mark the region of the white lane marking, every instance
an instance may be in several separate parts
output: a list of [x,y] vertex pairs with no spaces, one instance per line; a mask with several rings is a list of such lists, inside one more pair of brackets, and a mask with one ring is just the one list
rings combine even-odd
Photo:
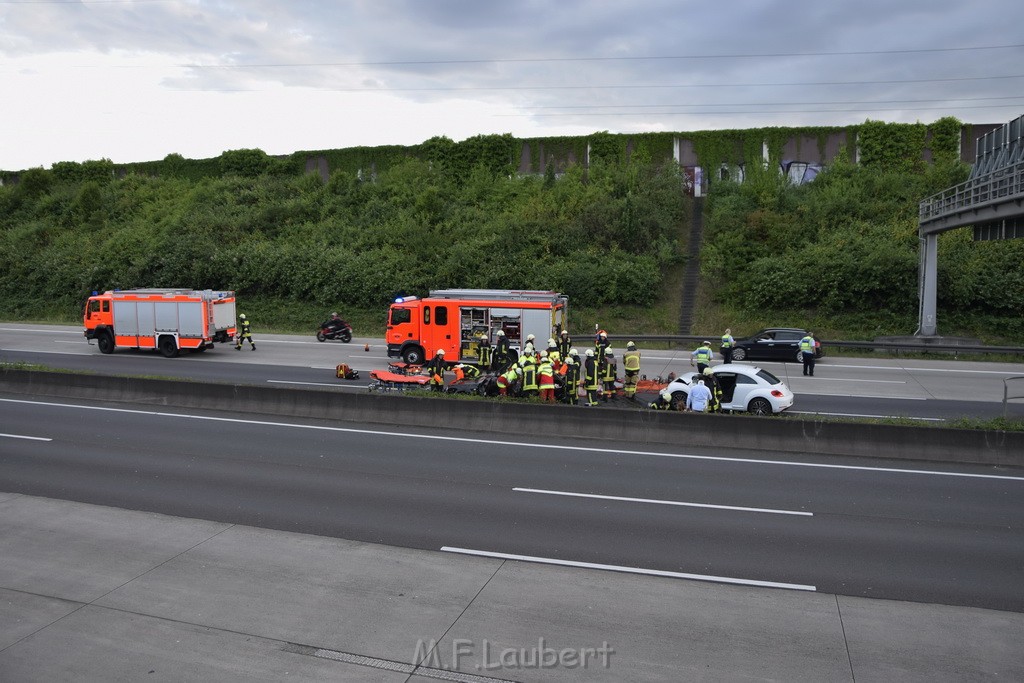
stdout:
[[0,331],[11,332],[24,332],[50,334],[74,334],[82,336],[84,332],[80,329],[76,330],[44,329],[35,329],[13,328],[0,327]]
[[245,419],[97,406],[0,398],[0,402],[64,408],[190,419],[230,423],[293,428],[345,433],[356,433],[382,436],[530,448],[587,452],[606,454],[612,453],[619,454],[738,463],[893,473],[1019,481],[1024,482],[1024,476],[1014,476],[897,468],[800,462],[673,453],[545,444],[425,434],[409,434],[375,430]]
[[73,344],[80,345],[84,342],[82,341],[58,340],[52,340],[54,344],[55,343]]
[[451,553],[546,564],[579,568],[594,569],[644,575],[705,581],[741,585],[809,591],[816,592],[816,587],[811,585],[744,579],[650,569],[548,558],[444,546],[441,551]]
[[0,437],[12,438],[19,439],[41,441],[48,442],[53,440],[50,438],[39,437],[23,435],[0,433]]
[[266,382],[272,383],[298,385],[317,386],[325,386],[346,389],[369,389],[369,385],[345,385],[334,383],[305,382],[299,381],[275,380],[271,379]]
[[81,353],[68,352],[50,351],[31,349],[5,349],[8,351],[13,351],[21,353],[33,353],[57,355],[85,355],[89,353],[89,345],[83,344]]
[[827,367],[834,368],[869,369],[892,371],[905,371],[910,372],[914,371],[931,372],[960,373],[989,374],[1007,375],[1020,374],[1019,370],[1017,372],[986,370],[979,370],[948,368],[900,367],[902,366],[894,366],[890,367],[884,366],[852,365],[838,364],[827,363]]
[[851,398],[869,398],[893,400],[906,400],[925,401],[930,399],[927,397],[902,397],[879,395],[851,394],[840,393],[802,392],[798,394],[794,393],[796,395],[807,397],[812,396],[842,397]]
[[814,516],[810,512],[763,508],[710,504],[665,500],[615,496],[528,488],[513,487],[512,491],[521,492],[604,500],[688,507],[722,510],[804,516]]
[[[813,382],[826,381],[836,381],[859,382],[882,383],[886,383],[907,384],[907,381],[889,380],[879,380],[867,379],[847,378],[820,377]],[[789,380],[792,381],[804,381],[801,376],[795,376]],[[808,379],[809,382],[813,380]]]
[[808,411],[796,411],[790,410],[789,413],[796,414],[821,415],[828,416],[851,417],[867,418],[886,419],[905,419],[922,421],[945,422],[945,418],[918,417],[883,415],[861,414]]

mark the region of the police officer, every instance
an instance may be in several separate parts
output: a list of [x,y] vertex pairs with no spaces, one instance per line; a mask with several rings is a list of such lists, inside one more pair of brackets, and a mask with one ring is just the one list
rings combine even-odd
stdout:
[[251,346],[251,350],[255,352],[256,348],[251,333],[250,323],[245,314],[239,314],[240,327],[237,333],[237,342],[235,347],[236,351],[241,349],[244,340],[248,340]]
[[813,336],[813,332],[808,332],[806,336],[801,339],[800,344],[800,348],[803,365],[803,376],[814,376],[815,354],[815,340]]
[[723,364],[729,364],[732,362],[732,354],[735,343],[735,341],[731,334],[731,329],[727,328],[721,338],[721,344],[720,351],[723,357]]
[[597,395],[600,384],[598,368],[598,363],[593,349],[587,349],[585,356],[584,371],[584,379],[587,398],[586,405],[591,406],[598,406]]
[[626,344],[626,350],[622,357],[624,369],[624,391],[627,399],[634,400],[640,371],[640,352],[638,351],[634,342],[630,341]]
[[713,355],[713,352],[710,347],[710,342],[704,341],[701,346],[694,350],[691,354],[691,366],[693,366],[695,361],[697,365],[697,374],[702,375],[704,370],[710,366]]
[[429,375],[430,379],[429,384],[432,391],[442,391],[444,384],[444,375],[447,365],[444,359],[444,349],[438,349],[434,357],[428,363],[423,366],[423,370]]

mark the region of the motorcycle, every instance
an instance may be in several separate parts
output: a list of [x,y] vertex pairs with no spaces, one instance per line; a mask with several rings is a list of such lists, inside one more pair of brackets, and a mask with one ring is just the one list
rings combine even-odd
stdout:
[[340,319],[335,320],[328,320],[321,323],[317,332],[316,337],[319,342],[324,342],[328,340],[339,340],[345,343],[349,343],[352,339],[352,328],[348,323]]

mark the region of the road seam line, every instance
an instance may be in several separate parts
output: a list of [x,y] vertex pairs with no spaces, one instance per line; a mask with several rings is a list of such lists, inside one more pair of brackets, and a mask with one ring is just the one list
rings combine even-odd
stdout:
[[803,516],[814,516],[811,512],[764,508],[699,503],[656,499],[651,499],[583,493],[516,487],[512,487],[513,492],[521,492],[604,500],[653,504],[722,510]]

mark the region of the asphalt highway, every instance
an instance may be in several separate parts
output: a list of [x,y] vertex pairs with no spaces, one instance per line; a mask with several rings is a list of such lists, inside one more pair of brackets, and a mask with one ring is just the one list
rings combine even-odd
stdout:
[[259,419],[231,412],[198,414],[143,405],[109,404],[0,395],[0,490],[398,546],[514,558],[528,557],[577,566],[624,566],[643,573],[840,594],[1024,611],[1024,471],[831,458],[819,461],[780,453],[637,449],[626,443],[563,441],[540,434],[526,435],[519,441],[477,433],[408,431],[311,420]]
[[[35,363],[50,367],[110,374],[156,376],[207,381],[305,387],[342,391],[366,391],[369,370],[387,366],[386,348],[381,338],[355,338],[352,343],[318,342],[312,336],[260,335],[256,329],[257,352],[235,350],[227,344],[201,354],[187,353],[169,360],[154,352],[120,349],[107,356],[85,341],[79,327],[1,323],[0,328],[0,361]],[[797,363],[755,362],[785,380],[797,397],[790,414],[817,414],[831,416],[903,417],[927,421],[943,421],[963,417],[992,418],[1003,414],[1004,379],[1024,376],[1024,363],[997,363],[944,360],[903,359],[883,356],[876,358],[827,357],[820,361],[814,378],[804,378]],[[642,372],[652,378],[690,370],[688,351],[644,350]],[[334,367],[343,361],[361,371],[362,381],[344,381],[334,378]],[[1024,417],[1024,400],[1010,401],[1006,409],[1010,416]],[[1011,395],[1024,396],[1024,379],[1009,381]]]

